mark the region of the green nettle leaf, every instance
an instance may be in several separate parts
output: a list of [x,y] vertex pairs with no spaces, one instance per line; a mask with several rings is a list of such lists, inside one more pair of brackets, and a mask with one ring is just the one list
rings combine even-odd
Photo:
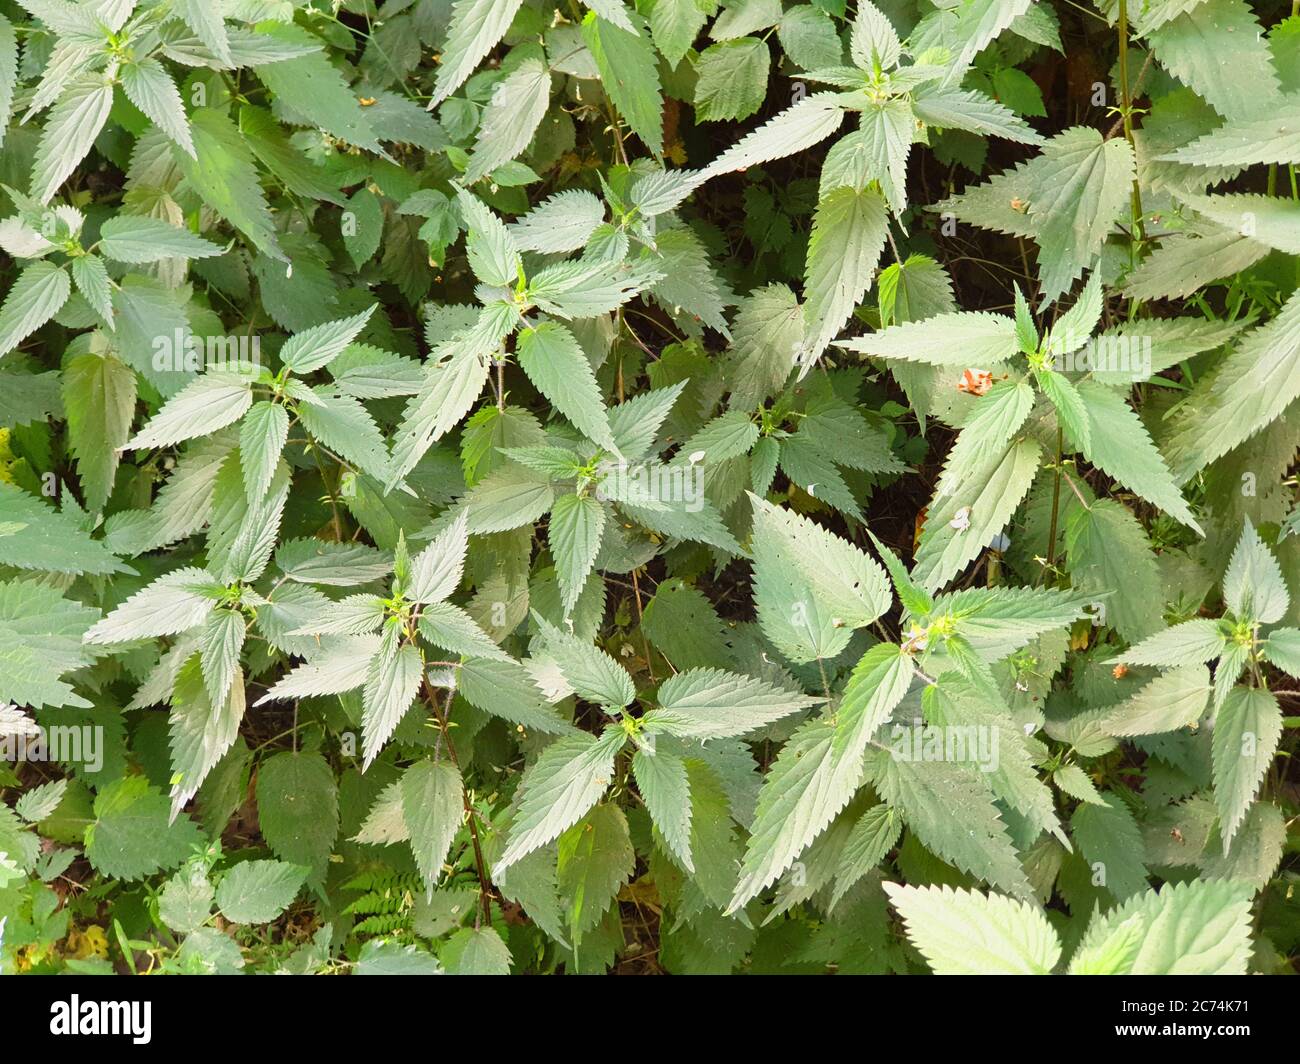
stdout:
[[77,290],[86,300],[111,330],[117,328],[113,316],[112,287],[104,260],[95,255],[87,254],[73,260],[70,265],[71,274]]
[[85,73],[70,81],[52,110],[35,155],[31,180],[31,193],[42,203],[47,203],[89,152],[108,118],[113,99],[113,84],[103,74]]
[[892,748],[869,751],[866,774],[881,797],[900,813],[906,826],[927,849],[952,865],[1027,900],[1033,894],[984,773],[974,763],[925,760],[919,729],[904,726],[893,729]]
[[1118,219],[1128,210],[1135,165],[1133,153],[1124,138],[1105,139],[1100,131],[1086,127],[1073,127],[1048,140],[1038,157],[963,194],[935,205],[932,209],[973,224],[1035,239],[1039,245],[1038,262],[1042,299],[1049,303],[1064,293],[1075,279],[1094,263]]
[[[243,674],[237,663],[239,646],[231,641],[225,645],[233,650],[234,660],[227,657],[223,680],[215,696],[210,678],[214,673],[206,646],[199,662],[192,657],[180,668],[171,697],[170,744],[172,763],[171,815],[174,820],[185,805],[194,797],[208,776],[236,741],[246,708]],[[222,610],[226,616],[240,616]]]
[[1001,974],[1034,975],[1050,974],[1061,956],[1061,941],[1042,911],[1029,903],[1006,897],[944,887],[916,888],[887,883],[883,887],[905,922],[908,938],[922,954],[935,974]]
[[304,428],[333,452],[359,470],[380,481],[389,475],[390,457],[381,432],[368,411],[359,400],[347,395],[332,395],[323,388],[314,390],[315,399],[299,407],[299,418]]
[[1016,352],[1015,325],[1012,319],[990,313],[954,313],[936,315],[925,320],[892,326],[879,332],[835,342],[837,346],[867,355],[928,363],[933,365],[966,367],[1003,361]]
[[741,37],[714,44],[701,53],[696,65],[697,79],[694,99],[697,118],[701,120],[741,120],[756,112],[761,106],[766,92],[770,65],[770,51],[765,41],[750,37]]
[[581,698],[596,703],[609,710],[616,710],[628,706],[636,697],[635,683],[625,669],[606,653],[582,640],[550,624],[539,614],[534,612],[533,620],[539,626],[542,643],[555,657],[558,669],[565,680]]
[[474,182],[518,156],[528,145],[546,113],[551,85],[551,74],[541,62],[525,61],[496,87],[481,123],[475,152],[466,173],[466,180]]
[[573,733],[573,727],[552,709],[542,690],[526,668],[514,661],[469,659],[458,670],[458,693],[477,708],[517,725],[547,734]]
[[706,13],[695,0],[658,0],[649,11],[649,25],[655,47],[671,66],[676,67],[689,50],[707,20]]
[[1194,518],[1141,421],[1123,398],[1112,389],[1084,381],[1077,390],[1093,427],[1088,439],[1078,441],[1088,460],[1127,487],[1153,502],[1200,534],[1201,528]]
[[806,335],[801,361],[807,364],[816,358],[840,331],[871,284],[886,240],[888,224],[884,200],[875,192],[840,187],[819,201],[809,242],[805,281],[805,303],[804,312]]
[[1187,662],[1157,677],[1132,696],[1102,714],[1103,727],[1110,734],[1118,736],[1141,736],[1170,731],[1197,724],[1207,707],[1211,688],[1209,671],[1199,663]]
[[[338,70],[322,50],[310,54],[257,67],[257,75],[282,105],[342,141],[382,154],[382,148],[365,109]],[[268,30],[267,35],[274,38],[278,31],[278,27]],[[287,33],[292,41],[296,35]]]
[[574,947],[579,946],[584,936],[598,925],[625,883],[631,879],[636,862],[625,815],[617,805],[602,803],[560,838],[557,849],[557,885],[562,902],[566,909]]
[[1245,0],[1217,0],[1193,5],[1150,31],[1151,44],[1161,64],[1228,119],[1253,118],[1280,100],[1280,88],[1267,41],[1262,36],[1258,20]]
[[400,785],[402,815],[416,861],[431,896],[463,816],[463,784],[459,770],[447,761],[423,761],[414,765],[403,774]]
[[521,797],[509,844],[496,863],[493,874],[499,874],[526,855],[558,838],[581,819],[598,801],[612,782],[615,756],[625,743],[626,735],[621,728],[611,726],[599,738],[585,733],[560,738],[547,747],[527,771],[521,784]]
[[69,780],[62,779],[39,785],[23,794],[15,804],[14,808],[20,817],[30,823],[38,823],[52,814],[58,807],[67,791]]
[[993,451],[971,469],[944,499],[927,514],[927,530],[915,558],[913,577],[929,590],[937,590],[954,577],[979,554],[1006,525],[1028,492],[1038,468],[1042,450],[1036,440],[1027,437],[1015,440],[1008,448]]
[[1077,808],[1071,820],[1071,833],[1081,855],[1091,867],[1094,880],[1121,901],[1147,889],[1148,870],[1144,862],[1145,850],[1141,834],[1132,814],[1120,798],[1112,792],[1103,792],[1101,803],[1084,803]]
[[205,570],[188,567],[167,574],[133,595],[87,632],[86,641],[92,643],[114,643],[149,637],[179,634],[202,624],[217,605],[213,592],[222,588]]
[[467,80],[479,63],[502,38],[522,5],[523,0],[457,0],[452,6],[452,18],[437,75],[434,92],[429,105],[430,109],[436,107]]
[[838,756],[860,757],[881,725],[885,723],[909,690],[915,673],[911,658],[896,644],[881,643],[867,651],[851,674],[836,712],[836,732],[833,747]]
[[758,802],[739,881],[727,910],[735,913],[785,873],[809,844],[823,832],[855,794],[863,778],[862,757],[838,757],[832,749],[835,731],[822,720],[811,720],[796,730],[786,742],[766,778]]
[[59,512],[36,496],[0,480],[0,565],[12,566],[18,569],[62,573],[106,573],[131,571],[116,559],[103,542],[93,539],[84,531],[72,510]]
[[520,366],[539,390],[581,431],[591,440],[607,450],[617,453],[618,449],[612,434],[600,389],[588,360],[571,331],[562,323],[551,321],[520,331],[516,355]]
[[333,772],[328,763],[320,754],[284,752],[268,758],[260,767],[257,782],[257,801],[259,821],[262,833],[273,853],[283,861],[310,867],[314,881],[322,878],[338,832],[339,822],[338,791]]
[[1281,620],[1286,615],[1290,602],[1290,596],[1278,562],[1259,537],[1248,518],[1242,535],[1230,560],[1224,579],[1224,600],[1236,617],[1257,623],[1271,624]]
[[1166,884],[1160,891],[1138,894],[1119,907],[1094,916],[1070,963],[1070,974],[1199,975],[1245,974],[1250,953],[1250,905],[1252,891],[1248,884],[1207,880]]
[[691,821],[692,811],[688,769],[683,759],[665,750],[648,751],[640,748],[633,756],[632,766],[637,788],[667,849],[688,873],[696,871],[691,855]]
[[1034,399],[1033,390],[1025,380],[1015,381],[997,381],[974,408],[946,459],[944,469],[936,488],[936,497],[941,498],[960,482],[965,471],[991,449],[1005,447],[1024,423],[1032,408]]
[[283,405],[261,399],[252,405],[241,421],[239,454],[243,480],[249,503],[254,504],[265,497],[269,489],[289,433],[289,416]]
[[583,248],[605,217],[605,205],[595,196],[583,190],[565,190],[549,197],[508,227],[512,238],[520,251],[555,252],[570,252]]
[[1049,370],[1036,372],[1035,377],[1040,389],[1055,409],[1061,426],[1069,439],[1073,441],[1086,453],[1091,453],[1092,424],[1086,405],[1075,385],[1065,375]]
[[304,375],[328,365],[350,346],[369,320],[374,310],[374,304],[366,310],[349,318],[329,322],[303,330],[288,339],[280,351],[280,359],[283,365],[298,375]]
[[798,153],[818,143],[839,129],[843,125],[844,112],[836,93],[816,93],[801,100],[740,140],[737,144],[723,153],[696,176],[695,183],[700,184],[720,174],[740,170]]
[[[66,598],[56,590],[34,580],[0,580],[0,655],[5,666],[0,672],[0,700],[39,709],[44,706],[89,706],[88,702],[76,694],[72,686],[61,678],[64,674],[91,664],[92,656],[82,642],[84,634],[98,616],[98,611]],[[7,537],[0,536],[0,545]]]
[[230,42],[222,11],[201,0],[176,0],[175,12],[186,25],[213,54],[220,63],[229,66],[233,64]]
[[1227,647],[1227,636],[1214,620],[1199,618],[1179,624],[1146,638],[1123,654],[1120,659],[1123,663],[1166,667],[1202,664],[1218,657]]
[[558,498],[551,508],[547,536],[549,546],[555,562],[565,616],[569,616],[577,603],[596,560],[607,517],[605,507],[590,495],[568,494]]
[[108,258],[127,263],[146,263],[169,257],[204,258],[222,254],[222,248],[183,229],[152,218],[119,216],[104,223],[101,228],[100,249]]
[[212,370],[194,379],[192,383],[166,402],[146,425],[124,445],[125,449],[144,449],[165,447],[214,432],[239,420],[251,407],[253,399],[251,387],[253,378],[246,373],[229,370]]
[[1161,626],[1162,578],[1159,564],[1141,524],[1128,508],[1114,500],[1102,499],[1071,511],[1065,522],[1066,549],[1073,587],[1083,593],[1093,595],[1103,611],[1101,617],[1127,640],[1138,640]]
[[128,98],[179,147],[192,158],[196,156],[193,140],[180,94],[170,75],[156,59],[150,58],[124,64],[120,72],[121,85]]
[[897,843],[902,831],[902,820],[892,808],[882,802],[866,810],[853,826],[844,844],[836,871],[836,882],[832,906],[838,905],[852,887],[877,866]]
[[305,882],[309,869],[279,861],[262,860],[242,862],[230,870],[217,886],[215,897],[216,903],[225,919],[238,924],[263,924],[275,920],[290,905]]
[[240,135],[239,130],[223,113],[211,108],[199,108],[190,114],[195,157],[183,150],[176,150],[175,159],[187,182],[217,214],[224,218],[248,237],[258,249],[275,259],[286,261],[280,248],[265,196],[260,184],[252,153]]
[[1247,334],[1238,347],[1209,374],[1200,380],[1174,416],[1169,434],[1163,438],[1163,448],[1176,479],[1182,484],[1210,463],[1252,437],[1276,420],[1300,393],[1300,297],[1292,296],[1272,320]]
[[138,880],[175,867],[188,857],[201,840],[197,827],[185,816],[169,823],[169,801],[142,776],[126,776],[98,791],[94,802],[93,817],[85,830],[85,853],[94,868],[103,875],[126,881]]
[[68,272],[48,262],[40,261],[26,266],[10,288],[0,309],[0,357],[17,347],[22,341],[52,318],[66,302],[71,290],[71,280]]
[[424,675],[423,662],[419,651],[413,644],[400,642],[400,628],[389,627],[367,670],[363,694],[364,713],[362,726],[363,734],[364,767],[369,768],[414,700]]
[[847,645],[854,629],[869,624],[888,609],[890,602],[884,570],[862,551],[797,514],[783,510],[750,495],[754,516],[754,599],[760,625],[768,639],[795,662],[834,657]]
[[1262,646],[1261,651],[1266,659],[1285,672],[1295,675],[1300,673],[1300,629],[1292,628],[1279,628],[1272,631]]
[[620,113],[632,129],[655,155],[662,155],[664,149],[661,86],[655,57],[649,34],[644,32],[644,19],[629,10],[626,15],[633,29],[621,28],[589,11],[582,23],[582,34],[600,73],[601,82]]
[[1225,844],[1230,844],[1256,794],[1277,750],[1282,731],[1282,713],[1277,699],[1271,692],[1255,688],[1234,687],[1215,716],[1213,736],[1213,772],[1215,801],[1220,814],[1220,831]]
[[462,928],[449,938],[441,953],[448,973],[455,975],[500,976],[509,974],[512,958],[510,950],[494,927]]
[[71,448],[76,456],[86,507],[93,511],[102,508],[111,493],[121,454],[127,439],[134,413],[137,390],[135,373],[115,358],[86,354],[70,359],[65,367],[63,379],[63,399],[66,411]]
[[645,718],[648,725],[677,736],[702,740],[744,735],[782,719],[800,710],[821,703],[825,699],[784,690],[759,680],[715,669],[693,669],[675,675],[660,686],[658,698],[660,708]]

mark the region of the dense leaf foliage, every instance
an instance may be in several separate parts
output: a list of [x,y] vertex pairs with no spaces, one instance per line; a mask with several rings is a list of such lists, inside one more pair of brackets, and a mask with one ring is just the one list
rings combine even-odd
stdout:
[[1258,0],[0,0],[0,970],[46,972],[1276,973],[1300,954],[1293,761],[1300,658],[1300,191],[1300,20],[1291,4]]

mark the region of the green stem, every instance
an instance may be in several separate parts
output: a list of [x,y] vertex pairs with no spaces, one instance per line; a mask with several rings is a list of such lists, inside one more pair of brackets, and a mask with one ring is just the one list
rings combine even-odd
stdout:
[[[470,800],[468,789],[462,784],[462,802],[469,828],[474,856],[477,876],[480,884],[480,899],[483,922],[491,926],[491,886],[484,859],[477,826],[476,813]],[[430,681],[425,667],[426,663],[422,662],[423,686],[425,695],[434,714],[451,761],[463,780],[463,774],[454,744],[450,734],[447,712],[451,698],[449,693],[446,704],[440,706],[437,694]]]
[[[1132,121],[1132,103],[1129,84],[1127,0],[1119,0],[1118,28],[1119,44],[1119,71],[1121,98],[1121,115],[1124,137],[1136,155]],[[1137,240],[1130,250],[1135,265],[1138,249],[1145,241],[1142,201],[1139,182],[1135,171],[1132,183],[1131,200],[1132,231]]]
[[1058,424],[1058,433],[1052,506],[1046,566],[1046,570],[1050,571],[1054,566],[1058,528],[1061,478],[1062,472],[1061,468],[1063,447],[1063,430]]

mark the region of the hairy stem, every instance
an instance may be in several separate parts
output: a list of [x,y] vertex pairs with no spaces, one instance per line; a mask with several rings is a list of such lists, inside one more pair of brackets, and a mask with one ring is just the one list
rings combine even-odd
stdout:
[[[1119,0],[1118,28],[1119,48],[1119,73],[1121,97],[1121,116],[1125,139],[1136,155],[1132,121],[1132,102],[1128,74],[1129,70],[1128,55],[1128,23],[1127,0]],[[1131,191],[1132,231],[1136,239],[1130,250],[1132,260],[1135,265],[1139,247],[1145,243],[1145,235],[1140,187],[1138,178],[1135,171]]]
[[1055,555],[1058,529],[1061,480],[1062,474],[1063,430],[1058,424],[1058,431],[1056,457],[1054,472],[1054,484],[1050,526],[1046,565],[1046,570],[1051,570],[1055,563]]
[[[483,922],[491,924],[491,883],[486,869],[476,819],[476,814],[469,797],[468,791],[462,782],[462,800],[468,823],[474,855],[477,875],[480,886],[480,901]],[[452,762],[463,781],[464,776],[449,728],[447,716],[447,705],[441,705],[426,672],[423,676],[424,691],[438,724]],[[447,700],[449,705],[451,696],[449,692]]]

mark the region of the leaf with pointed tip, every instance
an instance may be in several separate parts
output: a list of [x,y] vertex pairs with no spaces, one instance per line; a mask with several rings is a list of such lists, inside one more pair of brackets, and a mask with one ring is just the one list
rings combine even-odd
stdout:
[[363,690],[363,770],[371,765],[415,699],[423,677],[423,665],[420,653],[414,645],[400,643],[400,628],[393,627],[386,632],[378,650],[370,661]]
[[811,147],[837,131],[843,125],[844,111],[837,94],[827,92],[808,96],[747,135],[696,175],[694,181],[697,186],[722,173],[747,169],[756,165],[792,155]]
[[113,99],[113,83],[102,73],[86,73],[78,76],[70,82],[51,112],[35,154],[30,185],[32,194],[42,203],[48,203],[58,189],[89,152],[108,118]]
[[605,507],[592,496],[575,494],[560,495],[551,508],[547,534],[548,544],[555,563],[564,612],[567,617],[575,606],[593,568],[599,550],[607,515]]
[[452,6],[451,22],[429,105],[431,111],[467,80],[487,53],[503,38],[524,0],[457,0]]
[[559,671],[580,697],[587,701],[596,703],[610,711],[628,706],[636,697],[635,685],[627,670],[601,649],[550,624],[535,610],[532,619],[538,627],[542,644],[555,659]]
[[634,28],[631,32],[599,17],[592,11],[582,21],[582,34],[600,73],[601,81],[611,100],[633,131],[656,156],[662,155],[664,149],[661,87],[655,54],[649,34],[644,32],[645,22],[639,14],[626,9],[626,16]]
[[680,757],[663,750],[651,753],[639,748],[633,756],[632,767],[638,791],[667,850],[689,874],[696,870],[691,855],[691,799],[687,766]]
[[617,445],[612,434],[604,402],[589,361],[571,331],[560,322],[550,321],[521,331],[518,337],[516,359],[534,385],[586,436],[606,450],[617,452]]
[[834,342],[835,346],[871,356],[945,366],[971,367],[1003,362],[1017,352],[1014,321],[1006,316],[982,312],[959,312],[937,315],[920,321],[891,326],[880,331]]
[[764,681],[714,668],[698,668],[681,672],[664,682],[658,693],[659,708],[645,717],[647,725],[680,737],[704,740],[745,735],[819,703],[825,699],[782,689]]
[[1172,667],[1205,663],[1218,657],[1227,645],[1226,637],[1215,620],[1197,618],[1173,626],[1148,637],[1125,652],[1118,660],[1126,664]]
[[181,96],[171,76],[157,59],[147,58],[139,61],[123,64],[119,75],[124,92],[131,101],[137,107],[182,150],[192,158],[196,154]]
[[1101,713],[1101,726],[1109,734],[1122,737],[1152,735],[1196,725],[1207,708],[1211,689],[1209,671],[1200,663],[1183,665],[1161,674],[1123,702]]
[[972,763],[917,760],[909,757],[896,757],[893,749],[871,750],[867,759],[867,775],[881,797],[899,812],[908,828],[926,848],[945,861],[1027,901],[1033,893],[984,774]]
[[739,880],[727,911],[733,914],[780,877],[847,805],[863,779],[862,758],[837,757],[832,748],[835,731],[819,718],[801,725],[784,744],[760,790],[754,821]]
[[86,508],[92,512],[100,510],[111,495],[122,449],[126,442],[134,413],[137,390],[135,374],[130,368],[111,356],[84,354],[69,359],[65,364],[63,376],[63,397],[70,447],[75,456]]
[[71,279],[67,271],[47,261],[36,261],[26,266],[11,286],[0,308],[0,357],[6,354],[53,317],[66,302],[71,290]]
[[870,287],[886,241],[888,225],[885,204],[879,193],[842,186],[819,200],[809,241],[805,277],[805,343],[802,360],[806,367],[819,355],[849,320],[855,307]]
[[284,406],[263,399],[252,405],[241,421],[239,455],[245,490],[250,504],[254,504],[266,497],[288,435],[289,418]]
[[1252,890],[1248,884],[1211,880],[1165,884],[1158,894],[1150,890],[1129,899],[1124,905],[1094,916],[1068,968],[1071,974],[1154,975],[1245,975],[1251,952],[1251,912]]
[[241,419],[252,404],[252,377],[248,374],[226,370],[213,370],[196,377],[192,382],[165,403],[137,434],[124,445],[125,449],[146,449],[167,447],[196,437],[210,434]]
[[448,760],[423,760],[407,769],[400,781],[401,809],[413,854],[430,896],[442,873],[442,868],[463,818],[463,784],[459,770]]
[[496,863],[494,871],[499,873],[529,853],[558,838],[584,816],[600,800],[613,778],[615,757],[626,741],[626,733],[619,727],[610,725],[599,738],[582,732],[561,738],[546,748],[525,773],[520,785],[519,811],[512,828],[509,845]]
[[924,957],[935,975],[981,974],[1034,975],[1050,974],[1060,958],[1062,942],[1042,911],[1030,903],[1003,896],[937,886],[921,888],[885,882],[884,889],[905,922],[908,938]]
[[1202,531],[1141,420],[1123,397],[1114,390],[1094,382],[1082,381],[1077,389],[1092,425],[1088,440],[1080,442],[1085,455],[1090,462],[1131,490],[1150,501],[1198,533]]
[[1215,802],[1219,810],[1221,837],[1229,845],[1242,822],[1276,753],[1282,732],[1282,713],[1277,698],[1267,690],[1239,686],[1233,688],[1216,714],[1213,735],[1213,773]]
[[1230,560],[1224,579],[1224,600],[1236,618],[1256,623],[1269,624],[1278,622],[1285,616],[1290,604],[1290,595],[1278,561],[1260,538],[1248,517],[1243,532]]

